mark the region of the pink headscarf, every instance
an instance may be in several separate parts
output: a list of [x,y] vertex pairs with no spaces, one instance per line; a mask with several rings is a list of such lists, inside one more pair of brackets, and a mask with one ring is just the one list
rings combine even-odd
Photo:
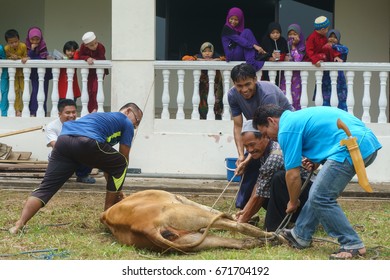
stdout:
[[[226,18],[226,22],[225,25],[226,25],[230,28],[241,33],[244,29],[244,16],[243,12],[240,8],[234,7],[229,10],[229,11]],[[229,19],[233,16],[237,16],[237,17],[239,21],[238,25],[235,27],[231,26],[230,22],[229,24]]]
[[29,51],[31,48],[31,44],[30,39],[33,37],[39,37],[40,39],[40,41],[38,47],[35,49],[40,53],[40,57],[42,58],[46,58],[48,54],[47,49],[46,43],[43,37],[41,29],[38,27],[30,27],[27,33],[26,41],[26,45]]

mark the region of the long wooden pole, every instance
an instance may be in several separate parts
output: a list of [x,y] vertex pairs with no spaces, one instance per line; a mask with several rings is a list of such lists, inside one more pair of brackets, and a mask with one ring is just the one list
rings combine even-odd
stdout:
[[10,132],[0,134],[0,138],[10,136],[24,133],[33,131],[38,130],[40,130],[44,127],[42,126],[37,126],[39,127],[35,127],[27,128],[23,129]]

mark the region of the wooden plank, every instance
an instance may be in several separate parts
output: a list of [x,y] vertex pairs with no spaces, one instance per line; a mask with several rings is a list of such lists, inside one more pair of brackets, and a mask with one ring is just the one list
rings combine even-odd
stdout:
[[3,169],[11,168],[18,169],[22,169],[26,168],[33,169],[45,169],[47,168],[47,164],[32,164],[22,163],[18,164],[12,163],[0,163],[0,170]]
[[32,159],[28,160],[0,160],[0,163],[22,163],[39,164],[46,164],[49,162],[47,161],[39,161],[36,159]]
[[11,152],[7,158],[5,159],[8,160],[18,160],[20,158],[21,154],[17,152]]
[[21,172],[15,173],[6,173],[0,172],[0,177],[5,177],[10,178],[8,177],[26,178],[43,178],[45,174],[45,172],[37,172],[19,173]]
[[31,158],[32,152],[25,152],[19,151],[17,152],[21,154],[21,155],[19,159],[17,160],[29,160]]
[[2,150],[0,158],[0,160],[6,160],[10,153],[11,153],[12,149],[12,147],[4,144],[2,146]]

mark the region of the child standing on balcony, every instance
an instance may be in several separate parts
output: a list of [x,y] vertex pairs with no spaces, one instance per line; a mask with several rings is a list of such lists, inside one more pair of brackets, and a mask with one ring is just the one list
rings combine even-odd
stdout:
[[[327,33],[329,29],[330,22],[326,16],[320,16],[315,19],[314,24],[314,31],[307,37],[306,42],[306,55],[305,60],[310,62],[317,67],[320,67],[322,62],[327,62],[327,56],[324,51],[325,51],[323,47],[327,44],[328,39],[327,38]],[[313,98],[313,101],[315,101],[316,93],[316,88],[315,86]],[[322,78],[322,83],[324,82],[324,78]]]
[[[1,72],[0,82],[1,88],[0,96],[1,100],[0,104],[1,116],[7,116],[8,106],[8,91],[9,85],[8,76],[8,72],[7,68],[0,68]],[[0,44],[0,59],[6,59],[6,55],[4,47]]]
[[[95,60],[106,60],[105,53],[105,49],[104,45],[97,41],[96,36],[94,32],[87,32],[83,35],[82,40],[83,42],[80,47],[80,59],[86,61],[89,65],[93,64]],[[88,105],[88,110],[90,113],[98,109],[97,98],[98,84],[98,80],[96,72],[96,69],[90,68],[88,76],[88,83],[87,85],[89,98]],[[105,75],[108,75],[108,69],[105,69]]]
[[[323,48],[327,56],[327,61],[332,62],[346,62],[349,49],[340,43],[341,35],[339,31],[335,29],[330,29],[327,34],[328,42]],[[347,98],[347,85],[345,76],[343,71],[338,71],[337,82],[337,94],[339,103],[338,108],[343,110],[348,111],[346,102]],[[330,106],[331,90],[331,80],[330,76],[329,71],[324,71],[322,83],[323,105],[326,106]]]
[[[8,44],[4,47],[7,59],[16,60],[20,59],[23,64],[28,60],[27,52],[27,48],[25,44],[20,41],[19,33],[14,29],[10,29],[5,32],[5,39]],[[14,103],[15,113],[16,116],[21,116],[23,108],[23,102],[22,97],[24,89],[24,77],[22,68],[17,68],[15,75],[14,87],[15,91],[15,99]],[[1,107],[2,112],[2,116],[7,116],[8,106],[9,106],[8,95],[8,84],[7,86],[7,91],[6,95],[2,95]],[[2,94],[6,92],[3,92],[3,81],[2,83]],[[7,70],[3,69],[3,73]]]
[[[261,42],[261,46],[265,52],[260,57],[261,60],[275,62],[280,61],[284,61],[287,53],[288,53],[287,40],[281,35],[282,31],[280,23],[275,22],[271,22],[268,27],[267,32],[264,36]],[[282,73],[278,72],[275,83],[278,87],[279,86]],[[263,71],[262,80],[269,80],[268,71]]]
[[[77,42],[73,41],[69,41],[64,44],[63,51],[65,55],[64,59],[73,60],[73,59],[78,60],[79,58],[79,46]],[[68,79],[67,72],[66,68],[61,68],[60,71],[58,83],[59,97],[60,100],[65,99],[66,97],[68,85]],[[76,69],[73,76],[73,94],[74,100],[75,102],[79,96],[80,98],[81,94],[78,82],[77,74]]]
[[257,55],[263,53],[264,51],[259,45],[255,37],[250,29],[245,28],[244,21],[244,16],[243,12],[240,8],[234,7],[229,10],[227,15],[225,24],[222,30],[221,36],[224,52],[226,57],[226,61],[244,61],[254,67],[256,72],[260,70],[264,66],[264,61],[260,61],[256,59]]
[[315,66],[320,67],[322,62],[326,61],[327,57],[324,52],[323,47],[327,42],[327,33],[330,25],[330,21],[324,16],[320,16],[315,19],[314,24],[314,30],[308,37],[306,41],[306,56],[305,60],[312,62]]
[[[52,59],[49,55],[45,40],[44,40],[42,32],[39,27],[31,27],[27,33],[26,44],[28,52],[28,57],[31,59]],[[37,98],[39,87],[39,77],[37,69],[32,67],[30,77],[32,89],[29,106],[30,115],[35,117],[38,109],[38,102]],[[44,95],[45,95],[43,107],[46,115],[47,109],[46,105],[47,101],[48,89],[49,85],[49,81],[52,77],[51,69],[46,68],[44,79]]]
[[[200,119],[207,119],[208,107],[207,98],[208,100],[209,84],[208,70],[201,70],[201,75],[199,81],[199,92],[200,98],[199,109]],[[185,55],[181,60],[215,61],[220,61],[226,59],[222,56],[221,56],[214,52],[214,46],[210,42],[206,42],[201,45],[200,49],[200,53],[194,56]],[[214,108],[215,118],[218,120],[222,120],[223,104],[222,100],[223,96],[223,86],[221,73],[218,69],[215,76],[214,89],[215,101]]]
[[[288,26],[287,35],[288,33],[288,45],[289,53],[286,57],[286,61],[300,62],[304,59],[305,53],[305,39],[301,27],[297,24],[292,24]],[[301,110],[300,98],[301,100],[301,80],[300,71],[294,70],[292,75],[291,86],[292,104],[295,110]],[[286,95],[286,81],[284,76],[282,76],[281,84],[280,87]]]

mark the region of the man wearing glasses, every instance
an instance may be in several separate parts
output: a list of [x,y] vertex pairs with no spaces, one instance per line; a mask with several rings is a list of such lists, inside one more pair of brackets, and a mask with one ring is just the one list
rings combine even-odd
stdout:
[[[72,175],[77,167],[81,164],[104,171],[105,177],[107,182],[106,189],[106,195],[104,209],[105,210],[121,200],[124,196],[121,190],[126,176],[131,145],[134,137],[134,131],[138,126],[142,120],[143,114],[142,110],[134,103],[127,103],[118,112],[96,113],[92,113],[73,121],[68,121],[64,123],[61,133],[52,152],[44,178],[38,188],[33,191],[27,200],[21,214],[20,218],[16,223],[9,231],[14,234],[18,233],[24,226],[54,195]],[[119,144],[119,149],[112,148],[115,144]]]

